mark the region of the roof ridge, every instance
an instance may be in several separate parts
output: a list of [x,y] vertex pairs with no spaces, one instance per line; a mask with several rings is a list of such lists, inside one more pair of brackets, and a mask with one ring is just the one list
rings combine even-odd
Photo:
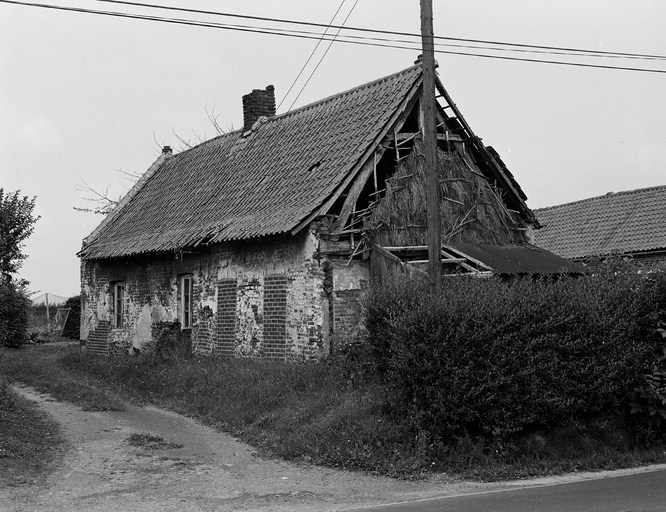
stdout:
[[242,133],[242,129],[238,129],[217,135],[209,139],[203,141],[180,152],[173,155],[173,157],[179,157],[201,147],[212,144],[214,142],[224,138],[230,137],[235,134]]
[[419,63],[402,70],[368,82],[351,88],[316,101],[292,110],[270,117],[269,120],[270,121],[296,114],[301,111],[316,107],[322,104],[344,96],[357,91],[364,89],[381,82],[406,73],[417,67],[420,68],[421,64]]
[[538,212],[571,206],[571,205],[595,201],[616,196],[633,194],[646,192],[651,190],[666,189],[666,185],[656,185],[658,186],[653,186],[630,190],[615,192],[611,192],[601,195],[561,204],[539,208],[534,208],[533,211]]
[[[270,122],[300,113],[302,111],[319,106],[324,103],[337,99],[353,92],[362,90],[373,85],[408,72],[415,68],[421,67],[421,62],[402,70],[348,89],[300,107],[299,108],[269,117],[266,122]],[[186,149],[173,156],[181,156],[193,150],[209,144],[220,139],[228,137],[237,134],[244,134],[243,128],[224,133],[216,136]]]

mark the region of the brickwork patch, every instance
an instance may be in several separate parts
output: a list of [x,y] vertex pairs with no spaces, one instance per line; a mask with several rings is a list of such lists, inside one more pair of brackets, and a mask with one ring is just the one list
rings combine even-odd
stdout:
[[94,354],[108,356],[109,354],[109,349],[108,340],[111,329],[111,324],[107,321],[101,320],[96,328],[89,335],[87,342],[87,351]]
[[215,353],[230,356],[234,354],[235,348],[236,313],[237,291],[237,283],[236,279],[221,279],[218,284],[217,307],[217,341],[215,349]]

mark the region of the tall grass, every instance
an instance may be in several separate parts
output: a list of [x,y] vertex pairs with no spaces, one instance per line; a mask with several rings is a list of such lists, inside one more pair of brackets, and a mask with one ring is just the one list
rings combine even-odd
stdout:
[[70,352],[60,359],[60,364],[70,372],[105,383],[115,391],[134,400],[149,401],[198,418],[208,424],[233,433],[248,442],[282,458],[318,462],[340,467],[362,468],[373,471],[398,473],[404,470],[395,451],[404,440],[405,431],[385,412],[390,399],[385,388],[375,383],[365,382],[361,385],[353,382],[348,368],[339,363],[290,363],[244,359],[197,358],[189,360],[157,360],[150,358],[101,358]]
[[0,372],[54,394],[63,400],[95,406],[90,395],[80,389],[96,390],[100,399],[116,402],[116,397],[139,403],[151,403],[194,417],[213,427],[230,433],[260,449],[262,453],[287,459],[410,478],[420,477],[431,471],[446,472],[456,477],[492,480],[557,473],[570,470],[622,467],[666,460],[663,451],[651,449],[636,450],[626,432],[611,422],[573,426],[550,432],[533,432],[507,443],[492,443],[468,436],[460,436],[450,443],[434,442],[423,432],[413,429],[414,421],[394,405],[398,402],[392,387],[380,380],[359,372],[359,363],[342,360],[319,363],[286,363],[240,359],[195,358],[187,360],[159,360],[147,357],[105,358],[79,352],[78,346],[63,347],[37,346],[0,354]]
[[0,375],[0,487],[7,485],[19,485],[35,481],[51,463],[56,458],[58,451],[64,443],[60,433],[59,426],[50,418],[38,410],[36,406],[21,397],[10,388],[8,380]]

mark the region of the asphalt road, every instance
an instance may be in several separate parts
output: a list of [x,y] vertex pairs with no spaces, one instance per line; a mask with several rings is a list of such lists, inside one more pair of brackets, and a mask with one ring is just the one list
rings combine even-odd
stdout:
[[437,498],[413,502],[345,510],[349,512],[529,512],[666,512],[666,469],[654,471],[646,471],[635,474],[559,484]]

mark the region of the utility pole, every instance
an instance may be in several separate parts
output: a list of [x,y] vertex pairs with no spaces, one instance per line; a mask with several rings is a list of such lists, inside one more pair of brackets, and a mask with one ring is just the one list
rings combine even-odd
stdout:
[[433,15],[432,0],[420,0],[421,10],[422,64],[423,76],[422,108],[423,112],[423,134],[427,180],[427,187],[428,252],[430,292],[434,292],[438,289],[441,279],[441,235],[439,209],[440,191],[437,160],[436,109],[435,86],[435,73]]

